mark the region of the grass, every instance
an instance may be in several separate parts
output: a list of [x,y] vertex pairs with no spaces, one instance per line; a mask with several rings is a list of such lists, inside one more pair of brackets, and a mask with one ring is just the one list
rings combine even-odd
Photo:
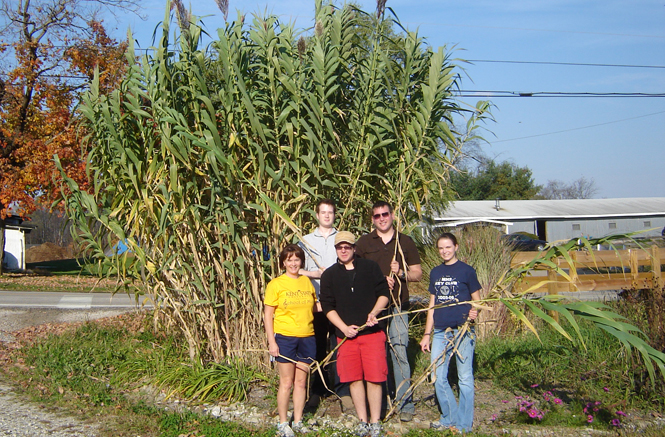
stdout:
[[92,276],[92,272],[85,268],[85,259],[81,258],[79,259],[72,259],[54,260],[31,263],[27,263],[26,266],[27,270],[38,271],[44,271],[54,275],[77,275]]
[[[58,336],[53,335],[13,352],[13,366],[5,366],[5,371],[22,387],[26,394],[42,403],[58,406],[85,419],[104,420],[103,436],[226,436],[273,435],[273,429],[253,429],[190,412],[166,411],[135,394],[145,385],[162,385],[181,395],[202,402],[208,393],[210,399],[241,398],[251,384],[266,377],[238,362],[209,366],[191,365],[184,344],[178,336],[155,330],[151,318],[126,315],[100,323],[92,322]],[[591,427],[602,430],[612,429],[611,420],[619,418],[615,411],[663,411],[663,386],[651,391],[641,383],[640,363],[623,353],[613,338],[582,323],[588,347],[587,352],[569,343],[546,326],[539,326],[542,344],[530,333],[518,334],[511,338],[495,338],[480,342],[476,350],[476,379],[493,381],[494,385],[522,397],[544,413],[542,420],[534,419],[518,409],[520,400],[510,400],[496,420],[497,429],[516,426]],[[414,350],[412,356],[416,363],[414,374],[418,374],[428,364],[427,356]],[[447,435],[426,430],[411,430],[406,436]],[[420,326],[417,322],[412,329],[411,343],[417,344]],[[654,428],[653,432],[647,429],[642,436],[660,435],[663,430]],[[595,421],[588,423],[584,407],[590,408]],[[323,430],[311,436],[329,435],[330,430]],[[275,378],[269,378],[270,385],[275,389]],[[470,435],[483,436],[482,430]],[[560,399],[562,404],[555,404],[554,399]]]
[[98,267],[93,263],[86,263],[84,259],[66,259],[27,264],[27,271],[23,273],[6,273],[0,276],[0,289],[8,291],[33,291],[56,292],[114,292],[116,288],[116,281],[114,277],[100,279],[95,272]]
[[[638,356],[625,351],[615,338],[595,328],[589,323],[581,323],[582,334],[586,341],[586,350],[566,340],[548,326],[537,326],[543,343],[540,343],[531,332],[518,334],[517,338],[492,338],[483,342],[477,347],[476,367],[476,377],[492,380],[495,384],[524,397],[516,401],[514,411],[502,419],[511,422],[538,423],[545,425],[586,426],[603,429],[610,429],[623,417],[615,412],[630,409],[662,412],[665,408],[665,389],[661,382],[654,388],[648,385],[647,376]],[[541,420],[530,418],[526,411],[520,412],[517,406],[525,400],[533,404],[534,413],[545,410],[546,414]],[[554,398],[561,400],[559,406],[552,403]]]

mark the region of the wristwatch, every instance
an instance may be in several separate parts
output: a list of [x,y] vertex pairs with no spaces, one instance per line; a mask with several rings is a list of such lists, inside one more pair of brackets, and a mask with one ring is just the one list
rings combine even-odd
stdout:
[[405,271],[401,271],[403,272],[397,276],[402,280],[406,280],[406,273]]

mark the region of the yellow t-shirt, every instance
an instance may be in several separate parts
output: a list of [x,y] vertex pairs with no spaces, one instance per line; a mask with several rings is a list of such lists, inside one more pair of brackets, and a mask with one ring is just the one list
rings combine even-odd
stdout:
[[284,274],[268,282],[265,295],[264,304],[276,307],[274,317],[274,332],[285,336],[300,337],[306,337],[314,335],[313,322],[313,309],[316,299],[315,290],[309,278],[305,276],[294,279]]

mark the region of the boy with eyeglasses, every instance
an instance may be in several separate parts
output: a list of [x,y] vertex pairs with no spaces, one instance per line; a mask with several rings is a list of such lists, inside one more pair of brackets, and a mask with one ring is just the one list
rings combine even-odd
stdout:
[[[384,324],[378,321],[377,317],[389,304],[389,288],[385,277],[376,262],[356,257],[355,237],[351,232],[341,231],[335,237],[335,247],[337,255],[337,263],[325,270],[321,277],[320,292],[320,300],[323,311],[334,326],[339,343],[343,342],[337,352],[337,370],[341,382],[348,382],[352,399],[360,422],[355,435],[377,437],[383,435],[380,419],[382,399],[382,384],[386,381],[388,372],[386,356]],[[369,422],[367,411],[367,404],[369,404]],[[366,324],[364,329],[358,329]]]
[[[415,244],[409,236],[399,233],[396,239],[397,232],[394,226],[394,214],[392,206],[384,201],[377,201],[372,208],[372,220],[374,227],[374,231],[359,238],[356,247],[356,256],[377,262],[386,278],[391,291],[391,312],[393,316],[388,320],[388,335],[389,343],[388,347],[391,360],[394,385],[395,401],[399,403],[400,420],[405,422],[412,421],[415,410],[411,395],[405,396],[410,387],[411,373],[407,355],[408,339],[408,314],[399,314],[409,310],[409,299],[408,282],[419,282],[422,277],[421,263],[419,254]],[[400,248],[395,248],[398,241]]]

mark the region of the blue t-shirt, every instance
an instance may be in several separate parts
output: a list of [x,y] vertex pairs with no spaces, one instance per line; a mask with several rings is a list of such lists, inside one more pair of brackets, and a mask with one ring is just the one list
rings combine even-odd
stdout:
[[[459,260],[451,265],[442,264],[431,270],[430,278],[429,293],[435,296],[435,305],[448,304],[470,301],[472,293],[481,289],[475,270],[467,264]],[[454,305],[456,306],[438,308],[434,310],[434,328],[439,329],[456,328],[464,324],[467,320],[471,305]]]

